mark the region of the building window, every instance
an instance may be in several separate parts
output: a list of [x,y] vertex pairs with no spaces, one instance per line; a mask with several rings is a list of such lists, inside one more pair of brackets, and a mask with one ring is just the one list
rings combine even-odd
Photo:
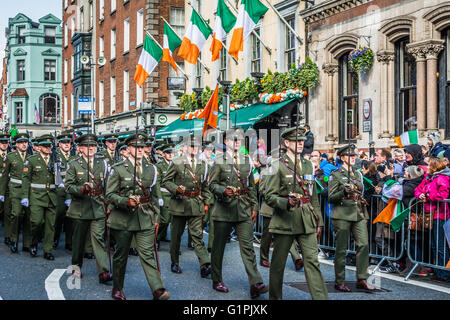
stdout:
[[17,81],[25,81],[25,60],[17,60]]
[[94,2],[90,1],[89,6],[89,29],[91,29],[92,28],[94,24],[94,20],[93,3]]
[[220,58],[220,69],[219,67],[220,79],[223,80],[227,80],[227,48],[226,41],[225,39],[223,48],[221,49]]
[[74,77],[74,60],[72,56],[68,59],[70,59],[71,65],[71,81]]
[[44,81],[56,81],[56,60],[44,60]]
[[68,127],[67,126],[68,122],[68,100],[67,96],[64,96],[64,100],[63,104],[64,103],[63,107],[64,113],[64,126]]
[[127,70],[126,69],[123,73],[123,78],[124,76],[123,83],[123,111],[129,111],[129,71]]
[[111,77],[110,80],[110,112],[111,114],[115,113],[116,107],[116,81],[115,77]]
[[352,70],[348,63],[348,53],[341,56],[339,60],[339,135],[339,140],[341,144],[350,140],[355,140],[359,133],[358,99],[359,83],[358,74]]
[[101,81],[99,83],[99,98],[98,96],[99,102],[99,115],[100,117],[104,115],[104,83],[105,82]]
[[64,0],[64,9],[67,9],[68,5],[68,0]]
[[77,72],[81,70],[82,66],[80,59],[82,55],[82,47],[81,42],[74,47],[74,59],[75,67],[74,72]]
[[111,7],[111,11],[109,12],[114,13],[116,10],[116,0],[110,0]]
[[45,38],[44,42],[48,44],[53,44],[55,43],[56,29],[55,27],[46,27],[45,30]]
[[99,57],[104,57],[104,36],[101,36],[99,39]]
[[[295,63],[296,59],[296,39],[294,34],[290,30],[286,25],[285,27],[285,62],[286,62],[285,66],[286,70],[292,69],[291,68],[292,64]],[[292,17],[286,18],[287,23],[295,30],[295,16],[290,16]]]
[[[169,93],[169,105],[172,106],[176,106],[177,104],[177,98],[175,94],[176,90],[170,90]],[[177,77],[179,76],[175,71],[173,68],[169,68],[169,76],[172,77]],[[184,62],[177,62],[177,65],[178,63],[180,69],[184,70]],[[185,93],[182,91],[177,91],[183,93]]]
[[15,109],[16,119],[16,123],[19,124],[23,123],[23,102],[15,102]]
[[185,14],[184,7],[170,7],[170,23],[173,28],[177,34],[181,37],[184,35],[185,31]]
[[128,52],[129,51],[129,47],[130,39],[129,41],[130,29],[130,21],[128,17],[125,21],[124,19],[124,32],[123,37],[124,45],[123,43],[124,50],[123,48],[124,53]]
[[104,8],[105,10],[104,5],[104,0],[100,0],[99,3],[99,19],[102,20],[104,19],[104,10],[105,12]]
[[74,17],[72,17],[71,22],[71,36],[73,37],[74,34],[76,30],[76,18]]
[[143,21],[143,9],[141,9],[137,12],[136,37],[136,45],[138,46],[142,44],[143,44],[143,38],[144,40],[143,32],[144,28]]
[[68,81],[68,59],[65,59],[64,62],[64,83],[66,84]]
[[[261,72],[261,43],[259,39],[252,33],[251,35],[252,53],[252,57],[251,68],[252,72]],[[260,34],[260,29],[255,29],[255,31],[259,36]]]
[[416,62],[413,56],[407,52],[406,46],[409,42],[409,39],[399,40],[395,45],[395,65],[396,71],[395,73],[396,77],[395,81],[396,85],[396,123],[395,134],[399,135],[404,132],[418,129],[417,128],[417,117],[416,81]]
[[63,42],[64,40],[63,46],[66,47],[67,47],[68,43],[68,27],[67,22],[64,26],[64,38]]
[[143,85],[142,87],[138,87],[140,86],[136,84],[136,108],[140,108],[141,104],[143,101]]
[[18,44],[22,44],[25,43],[25,28],[24,26],[21,26],[17,27],[17,42]]
[[41,122],[46,123],[58,123],[60,122],[59,118],[60,114],[60,103],[58,95],[49,93],[48,93],[41,96],[39,100],[40,112],[40,116]]
[[116,57],[116,31],[117,30],[113,29],[111,31],[111,60],[115,59]]
[[84,12],[84,7],[82,7],[84,6],[80,7],[79,12],[79,19],[80,23],[79,27],[81,32],[84,32],[85,30]]

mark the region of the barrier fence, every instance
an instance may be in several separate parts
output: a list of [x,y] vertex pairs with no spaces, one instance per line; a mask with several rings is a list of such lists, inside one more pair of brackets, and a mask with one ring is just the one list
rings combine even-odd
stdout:
[[[367,224],[369,240],[369,256],[379,261],[371,273],[375,273],[383,263],[387,263],[390,267],[400,272],[394,263],[407,256],[414,265],[405,278],[406,281],[419,265],[436,269],[435,273],[450,271],[446,266],[449,260],[449,246],[446,239],[443,226],[450,217],[450,200],[439,201],[438,205],[424,204],[415,199],[410,202],[411,210],[401,229],[395,233],[389,224],[381,223],[371,223],[387,205],[380,196],[376,194],[370,197],[367,208],[369,219]],[[320,250],[328,256],[336,250],[331,215],[334,206],[328,202],[327,198],[320,197],[320,204],[324,227],[319,243]],[[262,235],[263,227],[262,216],[258,215],[254,227],[254,234],[256,239]],[[351,236],[348,245],[347,254],[356,255],[356,240]],[[438,207],[445,219],[433,219]],[[260,197],[260,206],[264,198]],[[430,213],[433,215],[430,222]]]

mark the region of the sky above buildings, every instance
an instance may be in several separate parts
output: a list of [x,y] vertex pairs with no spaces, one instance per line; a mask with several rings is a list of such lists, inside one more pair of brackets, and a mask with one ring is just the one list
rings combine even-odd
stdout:
[[[50,13],[62,20],[62,0],[0,0],[0,61],[2,61],[5,53],[4,51],[6,43],[5,28],[8,27],[8,19],[15,17],[18,13],[22,13],[31,19],[36,22],[44,16]],[[2,72],[3,67],[0,62],[0,72]]]

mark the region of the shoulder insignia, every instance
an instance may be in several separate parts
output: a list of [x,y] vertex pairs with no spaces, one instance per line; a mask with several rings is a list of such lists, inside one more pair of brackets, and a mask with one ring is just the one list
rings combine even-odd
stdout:
[[105,158],[105,156],[104,155],[100,153],[96,153],[95,155],[94,153],[94,158],[99,159]]

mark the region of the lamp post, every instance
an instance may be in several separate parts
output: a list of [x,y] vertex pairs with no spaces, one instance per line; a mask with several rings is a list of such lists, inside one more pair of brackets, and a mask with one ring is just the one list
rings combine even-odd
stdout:
[[192,89],[196,95],[196,98],[197,108],[201,108],[202,106],[201,99],[201,95],[203,91],[203,88],[194,88]]
[[223,116],[221,120],[220,127],[221,130],[229,130],[231,127],[231,123],[229,105],[229,90],[231,86],[231,81],[223,80],[219,82],[222,85],[223,89]]
[[260,93],[262,92],[262,88],[261,81],[262,79],[265,75],[265,73],[259,72],[251,72],[251,76],[255,79],[255,84],[257,88],[257,92]]

